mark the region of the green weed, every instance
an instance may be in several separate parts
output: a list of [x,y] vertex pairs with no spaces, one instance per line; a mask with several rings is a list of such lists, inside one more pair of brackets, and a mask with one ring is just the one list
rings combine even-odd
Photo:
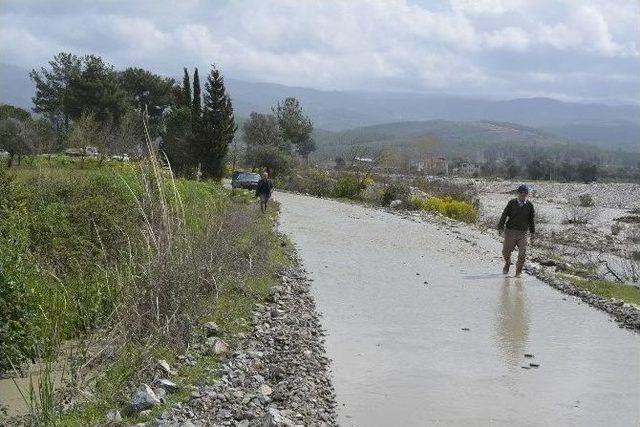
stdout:
[[615,298],[633,304],[640,304],[640,290],[636,287],[614,282],[601,280],[580,278],[572,275],[564,275],[570,282],[576,286],[583,288],[596,295],[606,298]]
[[414,198],[411,203],[418,209],[433,212],[437,212],[447,217],[469,223],[473,223],[477,221],[478,215],[477,208],[472,204],[465,201],[455,200],[449,197],[440,198],[438,197],[429,197],[425,198]]

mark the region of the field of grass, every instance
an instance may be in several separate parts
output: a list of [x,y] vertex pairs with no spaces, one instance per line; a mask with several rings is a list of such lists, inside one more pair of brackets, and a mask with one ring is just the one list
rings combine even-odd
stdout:
[[[34,425],[90,425],[104,419],[106,411],[124,406],[132,388],[152,374],[156,358],[173,360],[199,332],[202,321],[215,320],[227,335],[246,329],[253,303],[262,300],[277,280],[276,273],[288,263],[282,247],[282,238],[274,232],[277,206],[263,216],[249,193],[227,191],[218,183],[175,180],[154,162],[102,164],[41,158],[8,171],[0,166],[0,330],[0,372],[15,374],[35,360],[42,372],[53,369],[62,379],[53,391],[50,375],[41,376],[34,386],[29,420]],[[63,396],[77,403],[63,413]],[[188,378],[193,372],[182,372]]]

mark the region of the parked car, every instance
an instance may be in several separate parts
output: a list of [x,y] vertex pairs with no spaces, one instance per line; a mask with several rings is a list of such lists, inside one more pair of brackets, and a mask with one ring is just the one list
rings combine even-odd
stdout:
[[232,180],[231,182],[232,188],[240,188],[254,190],[257,188],[258,181],[260,180],[260,175],[257,173],[236,171],[232,175]]

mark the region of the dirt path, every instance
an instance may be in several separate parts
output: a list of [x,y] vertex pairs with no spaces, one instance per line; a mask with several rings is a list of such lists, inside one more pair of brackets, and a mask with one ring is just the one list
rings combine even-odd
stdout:
[[[342,426],[505,425],[638,425],[640,421],[640,335],[618,328],[607,315],[557,291],[534,278],[504,279],[500,273],[498,242],[466,228],[449,229],[439,225],[413,221],[379,210],[298,195],[278,193],[275,197],[282,205],[281,228],[295,243],[312,280],[314,296],[328,334],[327,353],[333,360],[333,379],[339,405],[339,420]],[[531,363],[540,364],[538,368],[522,369]]]

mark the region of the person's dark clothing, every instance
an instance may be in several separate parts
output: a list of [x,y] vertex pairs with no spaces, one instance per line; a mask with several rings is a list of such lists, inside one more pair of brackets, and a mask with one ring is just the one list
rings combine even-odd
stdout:
[[517,198],[509,201],[503,212],[498,225],[498,229],[503,229],[506,225],[506,229],[526,231],[528,229],[531,233],[535,233],[534,210],[533,204],[528,200],[521,206],[520,206]]
[[273,189],[273,182],[269,179],[262,178],[258,181],[256,189],[256,196],[261,196],[259,195],[263,194],[267,196],[270,196]]

